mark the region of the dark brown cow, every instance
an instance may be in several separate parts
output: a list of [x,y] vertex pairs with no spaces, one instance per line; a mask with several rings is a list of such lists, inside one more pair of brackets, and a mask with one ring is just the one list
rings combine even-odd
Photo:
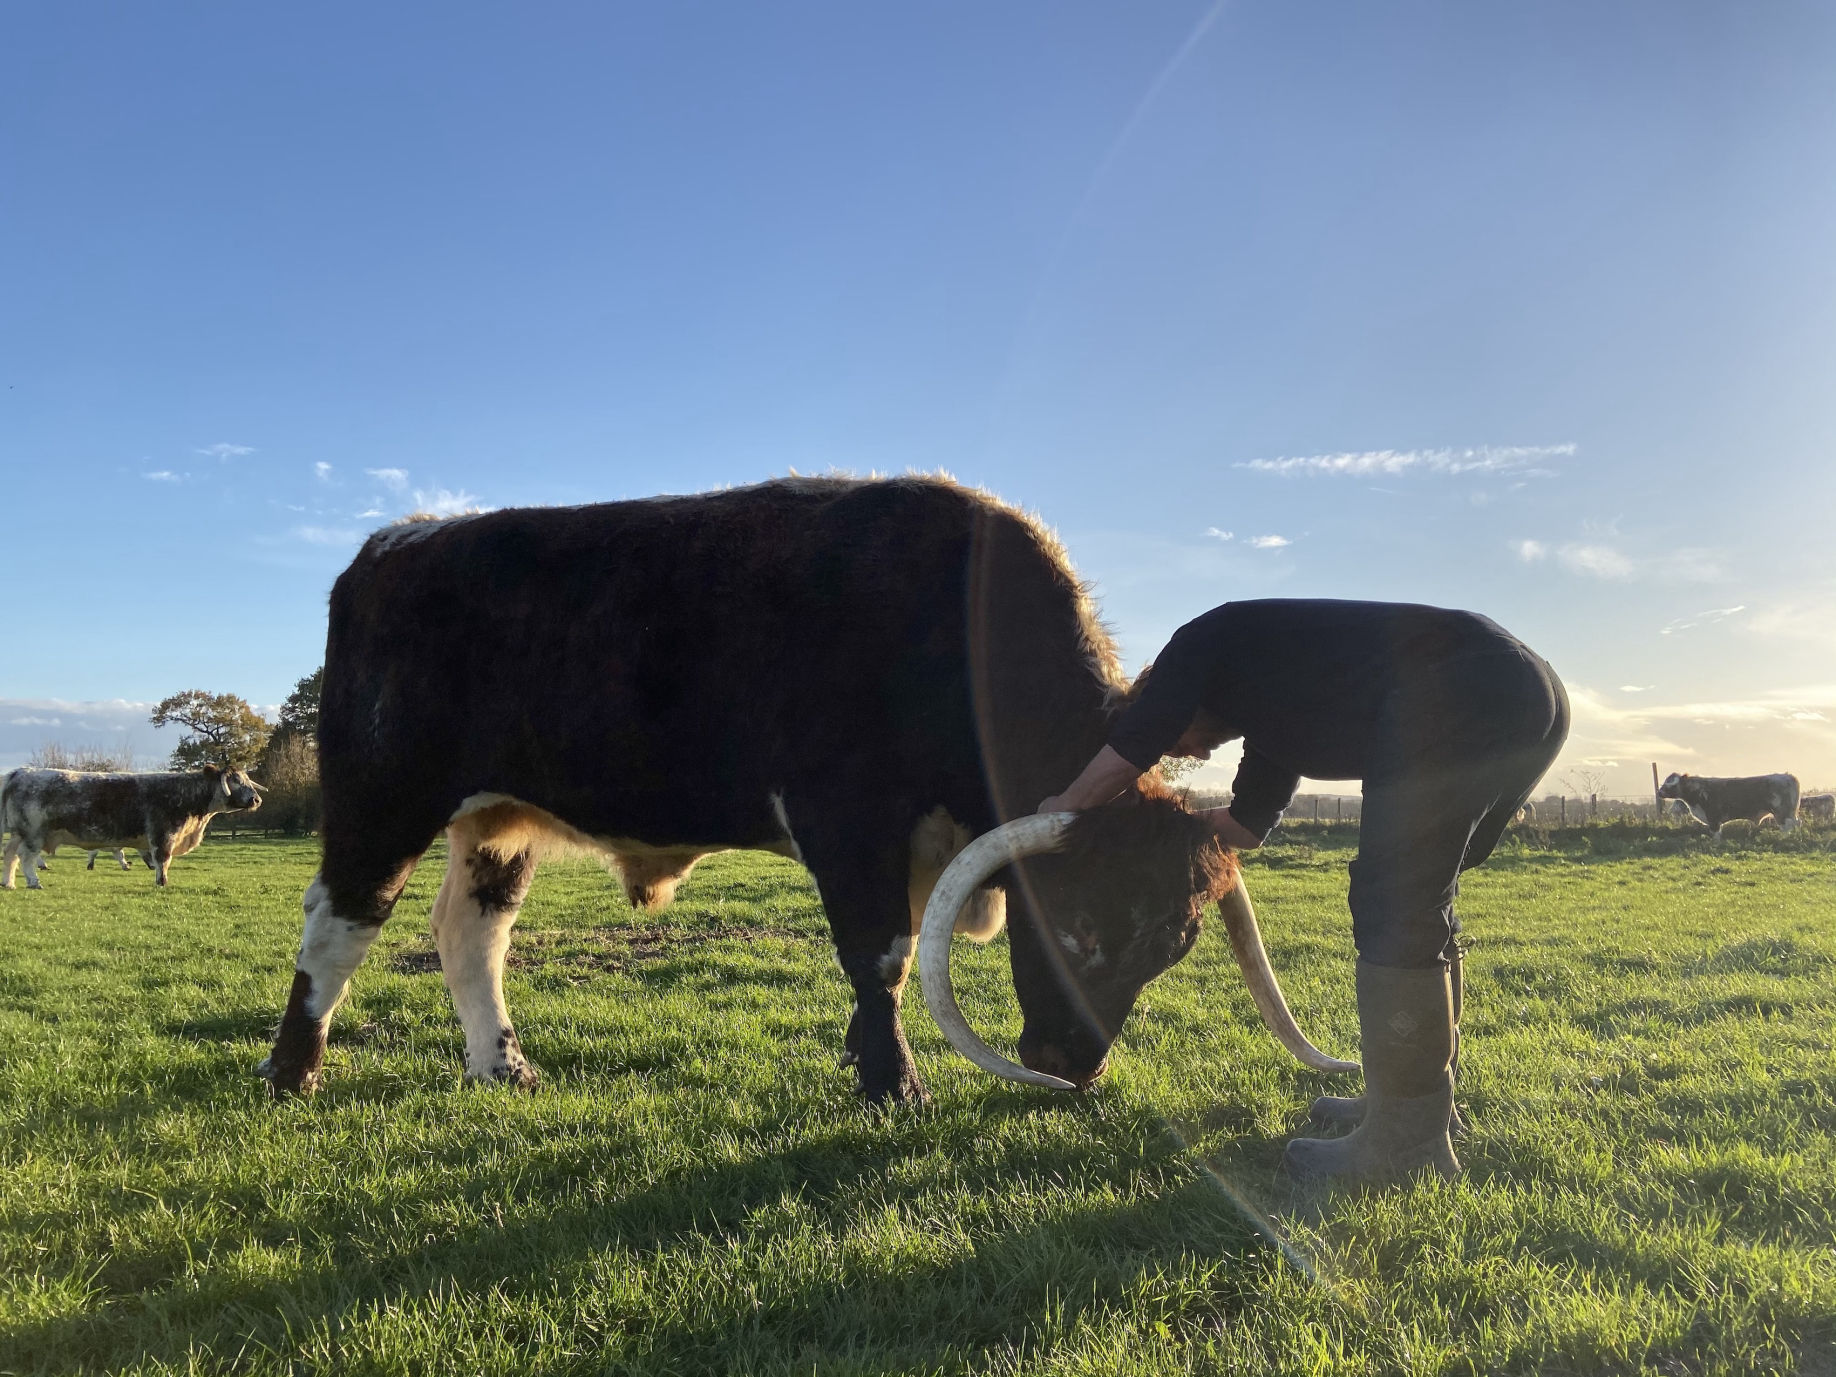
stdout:
[[[897,1017],[919,915],[940,871],[972,837],[1033,811],[1097,750],[1126,689],[1112,646],[1052,537],[1013,509],[944,480],[788,480],[719,493],[558,509],[517,509],[398,525],[372,536],[332,590],[319,741],[324,808],[322,869],[306,892],[304,937],[283,1021],[264,1071],[278,1094],[316,1086],[331,1015],[425,848],[446,828],[451,852],[430,923],[465,1035],[467,1078],[534,1084],[503,1002],[501,975],[511,927],[545,844],[556,837],[612,854],[634,903],[662,904],[699,856],[724,848],[759,848],[799,859],[814,876],[855,1005],[845,1050],[870,1101],[924,1094]],[[1004,873],[1015,983],[1025,1016],[1023,1058],[1088,1084],[1143,984],[1190,949],[1203,903],[1230,889],[1236,868],[1202,822],[1167,795],[1139,797],[1082,816],[1065,851]],[[1001,926],[1000,894],[987,895],[962,926],[986,939]],[[1107,960],[1070,981],[1065,952],[1099,938]]]
[[1680,800],[1700,822],[1713,829],[1718,838],[1727,821],[1743,819],[1756,823],[1771,815],[1782,829],[1789,830],[1797,826],[1800,785],[1795,776],[1785,773],[1751,777],[1716,778],[1673,773],[1664,780],[1658,791],[1659,798]]
[[28,888],[39,889],[39,856],[68,843],[91,850],[143,847],[151,859],[156,885],[166,886],[169,861],[196,848],[211,815],[260,807],[259,787],[243,772],[207,765],[197,772],[88,772],[27,768],[14,769],[0,783],[0,822],[12,835],[5,849],[3,887],[13,889],[18,863],[24,861]]

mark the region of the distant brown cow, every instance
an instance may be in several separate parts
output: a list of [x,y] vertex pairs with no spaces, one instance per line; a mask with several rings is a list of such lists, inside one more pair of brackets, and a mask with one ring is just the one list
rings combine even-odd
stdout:
[[40,889],[38,860],[43,853],[69,843],[91,851],[131,847],[146,849],[160,886],[166,885],[169,861],[197,847],[211,815],[260,807],[259,787],[243,772],[206,765],[200,771],[157,773],[89,772],[25,768],[16,769],[0,780],[0,824],[12,833],[4,852],[0,888],[13,889],[19,862],[24,861],[28,888]]
[[1836,822],[1836,794],[1825,792],[1803,796],[1800,800],[1799,809],[1801,818],[1807,821]]

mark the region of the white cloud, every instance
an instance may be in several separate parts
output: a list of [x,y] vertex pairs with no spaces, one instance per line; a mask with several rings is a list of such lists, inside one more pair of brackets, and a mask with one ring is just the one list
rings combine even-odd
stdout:
[[1214,526],[1207,528],[1204,534],[1208,537],[1224,542],[1228,542],[1234,540],[1234,532],[1222,530]]
[[56,717],[48,718],[29,715],[10,719],[7,725],[16,726],[60,726],[63,719]]
[[1619,685],[1619,691],[1623,693],[1639,693],[1648,691],[1657,686],[1654,685]]
[[256,452],[254,448],[243,445],[220,442],[194,451],[206,457],[212,457],[222,460],[241,457]]
[[415,512],[439,516],[448,516],[481,510],[477,496],[462,491],[453,492],[440,487],[428,492],[416,490],[414,494]]
[[294,528],[291,533],[293,537],[311,544],[334,546],[349,546],[359,544],[367,533],[355,530],[302,525]]
[[1270,534],[1253,537],[1249,542],[1256,549],[1278,549],[1290,545],[1291,541],[1286,537],[1276,534]]
[[1556,553],[1558,561],[1571,572],[1609,579],[1629,578],[1634,571],[1633,561],[1612,547],[1594,544],[1568,543],[1559,548]]
[[1807,641],[1825,647],[1836,645],[1836,586],[1831,586],[1804,600],[1778,604],[1755,610],[1744,626],[1747,631],[1765,638]]
[[1738,605],[1727,608],[1713,609],[1674,620],[1660,629],[1660,635],[1668,635],[1725,620],[1746,610],[1745,605]]
[[184,481],[182,476],[170,470],[159,470],[142,473],[143,478],[150,481],[176,483]]
[[1535,563],[1547,558],[1549,548],[1542,542],[1531,538],[1510,542],[1521,561],[1528,563]]
[[1345,452],[1253,460],[1234,465],[1239,468],[1285,475],[1307,474],[1337,476],[1399,475],[1413,472],[1453,475],[1475,472],[1532,471],[1541,460],[1574,456],[1577,446],[1572,443],[1544,446],[1481,446],[1466,448]]
[[384,468],[380,469],[365,469],[366,474],[375,479],[393,492],[401,493],[407,490],[409,475],[407,471],[399,468]]
[[328,481],[333,470],[333,465],[324,461],[316,461],[313,466],[315,475],[320,481]]
[[384,511],[380,508],[371,507],[355,514],[355,519],[365,519],[381,517],[385,515]]

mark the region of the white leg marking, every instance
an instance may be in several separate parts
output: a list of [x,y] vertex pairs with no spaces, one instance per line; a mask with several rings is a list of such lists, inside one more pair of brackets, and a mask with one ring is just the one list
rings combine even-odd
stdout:
[[15,888],[15,882],[21,844],[16,834],[9,838],[5,845],[3,858],[0,862],[4,872],[0,879],[0,888],[9,889]]
[[302,945],[295,967],[310,976],[311,990],[306,1001],[306,1012],[323,1026],[347,994],[349,980],[376,937],[379,928],[374,924],[352,922],[337,916],[321,879],[316,874],[304,897],[305,924]]
[[486,908],[474,897],[468,861],[476,852],[474,843],[456,829],[450,829],[448,867],[430,917],[430,927],[441,959],[442,971],[466,1038],[466,1079],[474,1081],[506,1081],[527,1087],[535,1084],[537,1073],[521,1052],[503,997],[502,976],[511,933],[519,909]]

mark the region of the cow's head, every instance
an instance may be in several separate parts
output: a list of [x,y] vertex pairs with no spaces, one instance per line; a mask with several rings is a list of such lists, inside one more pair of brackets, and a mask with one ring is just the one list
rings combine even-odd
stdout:
[[[1147,793],[1080,814],[1044,814],[1014,820],[968,844],[939,879],[923,916],[918,962],[927,1006],[954,1048],[976,1064],[1008,1079],[1065,1088],[1086,1088],[1102,1074],[1110,1046],[1146,983],[1185,956],[1198,936],[1203,905],[1215,899],[1256,1008],[1271,1031],[1302,1064],[1327,1072],[1356,1073],[1359,1064],[1333,1058],[1310,1043],[1289,1012],[1261,941],[1255,915],[1234,856],[1219,844],[1207,823],[1152,783]],[[951,936],[959,913],[973,892],[1007,867],[1013,977],[1024,1017],[1018,1066],[981,1040],[956,1005],[950,977]]]
[[1009,915],[1010,953],[1015,990],[1025,1019],[1018,1050],[1025,1067],[1085,1088],[1104,1072],[1109,1048],[1147,983],[1185,957],[1198,938],[1204,906],[1219,899],[1234,883],[1237,865],[1206,824],[1170,797],[1141,797],[1131,793],[1118,802],[1080,814],[1063,830],[1062,849],[1019,861],[1008,884],[1009,897],[1024,896]]
[[254,811],[261,806],[261,788],[245,771],[220,767],[213,764],[205,764],[202,772],[216,787],[219,798],[226,811]]
[[1682,799],[1684,795],[1684,785],[1689,776],[1673,772],[1663,781],[1658,790],[1658,797],[1665,799]]

